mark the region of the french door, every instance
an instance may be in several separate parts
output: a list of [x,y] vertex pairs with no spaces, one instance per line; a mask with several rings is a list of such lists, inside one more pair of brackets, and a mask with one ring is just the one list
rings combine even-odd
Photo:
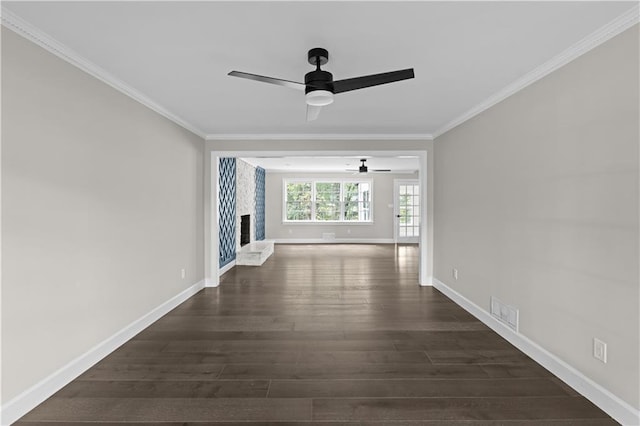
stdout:
[[395,224],[394,237],[396,242],[401,243],[419,243],[420,221],[420,189],[418,180],[395,179],[394,182],[394,212]]

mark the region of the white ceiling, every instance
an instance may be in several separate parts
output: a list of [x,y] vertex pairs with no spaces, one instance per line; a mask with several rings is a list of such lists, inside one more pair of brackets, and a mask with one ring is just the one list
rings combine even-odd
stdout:
[[[416,137],[436,135],[511,84],[566,51],[633,7],[638,2],[588,1],[554,2],[423,2],[419,1],[293,2],[53,2],[3,2],[3,20],[17,22],[95,74],[130,93],[195,132],[209,138],[272,135],[390,135]],[[236,70],[299,81],[312,69],[307,62],[306,51],[314,46],[329,49],[330,61],[324,68],[339,79],[411,67],[415,68],[416,79],[336,95],[335,103],[325,108],[316,122],[305,122],[304,94],[292,89],[230,77],[226,73]]]

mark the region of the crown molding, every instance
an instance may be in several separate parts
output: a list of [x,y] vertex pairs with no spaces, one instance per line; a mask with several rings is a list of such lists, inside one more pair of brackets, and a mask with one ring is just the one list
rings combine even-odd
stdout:
[[436,138],[481,113],[553,72],[591,50],[607,41],[638,23],[640,14],[640,6],[636,5],[632,8],[612,21],[576,43],[547,62],[539,66],[519,79],[512,83],[455,119],[449,122],[432,134]]
[[352,133],[342,134],[274,134],[270,133],[262,134],[246,134],[231,133],[227,134],[207,134],[205,139],[209,141],[216,140],[307,140],[311,141],[324,140],[433,140],[434,136],[430,134],[383,134],[379,133],[375,134]]
[[77,53],[24,20],[3,6],[0,10],[2,25],[34,43],[63,60],[87,73],[173,122],[178,125],[204,139],[206,134],[187,121],[169,111],[143,94]]

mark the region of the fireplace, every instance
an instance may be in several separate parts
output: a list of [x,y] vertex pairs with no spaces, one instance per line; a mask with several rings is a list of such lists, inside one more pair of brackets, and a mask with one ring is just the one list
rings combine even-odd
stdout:
[[243,246],[250,243],[250,215],[242,215],[240,225],[240,245]]

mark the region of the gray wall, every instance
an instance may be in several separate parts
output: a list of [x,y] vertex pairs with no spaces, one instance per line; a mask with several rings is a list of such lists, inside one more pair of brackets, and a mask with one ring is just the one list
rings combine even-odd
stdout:
[[373,223],[369,224],[299,224],[283,223],[282,219],[283,201],[283,179],[305,178],[314,179],[350,179],[359,178],[351,173],[325,174],[312,173],[277,173],[266,171],[266,239],[321,239],[323,233],[335,233],[336,240],[343,239],[394,239],[394,227],[393,208],[388,207],[394,203],[394,179],[418,179],[417,174],[367,174],[365,179],[373,181]]
[[[203,279],[203,140],[188,132],[117,91],[3,27],[2,34],[2,403],[9,400],[188,287]],[[186,279],[181,279],[181,268],[186,269]]]
[[[639,238],[639,164],[638,25],[627,31],[439,138],[435,142],[435,277],[488,311],[491,295],[520,309],[520,332],[635,407],[639,408]],[[592,337],[597,337],[608,344],[609,359],[606,365],[592,357]],[[452,267],[459,269],[459,281],[451,279]]]

